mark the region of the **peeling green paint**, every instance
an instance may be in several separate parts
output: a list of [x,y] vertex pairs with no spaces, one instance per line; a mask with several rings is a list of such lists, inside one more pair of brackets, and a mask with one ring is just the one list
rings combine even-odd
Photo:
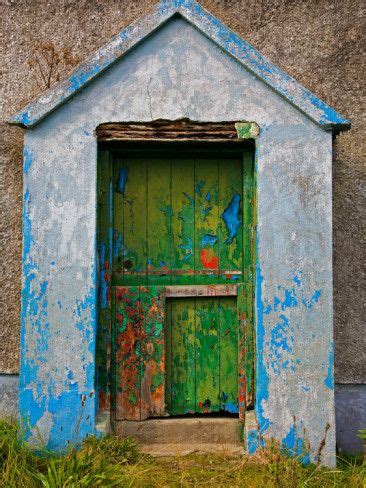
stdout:
[[259,125],[254,122],[239,122],[235,123],[235,128],[237,132],[237,135],[239,139],[256,139],[259,135]]

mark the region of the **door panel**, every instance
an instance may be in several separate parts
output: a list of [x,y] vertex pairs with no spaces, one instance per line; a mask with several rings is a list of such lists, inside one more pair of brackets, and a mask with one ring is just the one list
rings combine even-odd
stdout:
[[142,159],[118,159],[114,165],[113,220],[113,250],[114,258],[113,285],[197,284],[234,283],[240,281],[243,273],[242,188],[242,161],[235,159],[164,159],[148,158]]
[[114,331],[116,383],[116,419],[142,420],[151,417],[165,415],[165,352],[164,337],[165,301],[162,287],[156,286],[133,286],[131,287],[114,287],[114,306],[115,310]]
[[238,337],[236,297],[201,298],[174,298],[167,301],[166,331],[167,365],[167,378],[166,382],[167,396],[167,410],[170,415],[180,415],[188,413],[206,413],[223,411],[238,413]]

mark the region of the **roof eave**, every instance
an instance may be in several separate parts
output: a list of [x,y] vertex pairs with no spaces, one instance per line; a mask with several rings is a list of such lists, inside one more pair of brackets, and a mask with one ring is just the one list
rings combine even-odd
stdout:
[[125,54],[145,39],[176,14],[180,15],[237,61],[325,130],[338,132],[348,130],[351,126],[350,121],[346,119],[287,74],[260,54],[255,48],[225,26],[198,3],[193,0],[162,0],[144,17],[131,24],[104,46],[92,55],[69,76],[18,112],[11,116],[7,122],[26,128],[34,127],[49,114],[72,97],[94,79],[115,63]]

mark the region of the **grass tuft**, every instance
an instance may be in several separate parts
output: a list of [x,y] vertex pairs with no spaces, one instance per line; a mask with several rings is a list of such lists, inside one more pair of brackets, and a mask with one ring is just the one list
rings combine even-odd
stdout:
[[16,421],[0,420],[0,486],[6,488],[65,488],[88,487],[139,487],[143,488],[188,487],[279,488],[322,487],[363,488],[365,484],[365,464],[361,456],[340,460],[336,469],[328,469],[314,465],[304,466],[296,459],[289,456],[274,443],[264,449],[255,457],[244,456],[239,459],[219,454],[202,455],[194,454],[182,457],[156,458],[142,455],[136,443],[131,439],[119,439],[111,435],[102,438],[88,437],[78,449],[70,447],[64,455],[51,453],[44,449],[35,453],[26,443],[21,441]]

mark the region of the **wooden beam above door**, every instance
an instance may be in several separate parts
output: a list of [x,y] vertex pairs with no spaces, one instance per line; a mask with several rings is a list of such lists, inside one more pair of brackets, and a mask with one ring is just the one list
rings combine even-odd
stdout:
[[181,141],[202,142],[241,142],[246,139],[253,139],[257,137],[259,133],[259,128],[257,124],[253,122],[239,122],[235,121],[215,122],[197,122],[187,119],[183,119],[172,121],[160,119],[150,122],[130,122],[108,123],[102,124],[97,127],[96,132],[97,139],[101,142],[112,141],[128,141],[132,142],[143,141],[147,142],[150,141],[173,142]]

